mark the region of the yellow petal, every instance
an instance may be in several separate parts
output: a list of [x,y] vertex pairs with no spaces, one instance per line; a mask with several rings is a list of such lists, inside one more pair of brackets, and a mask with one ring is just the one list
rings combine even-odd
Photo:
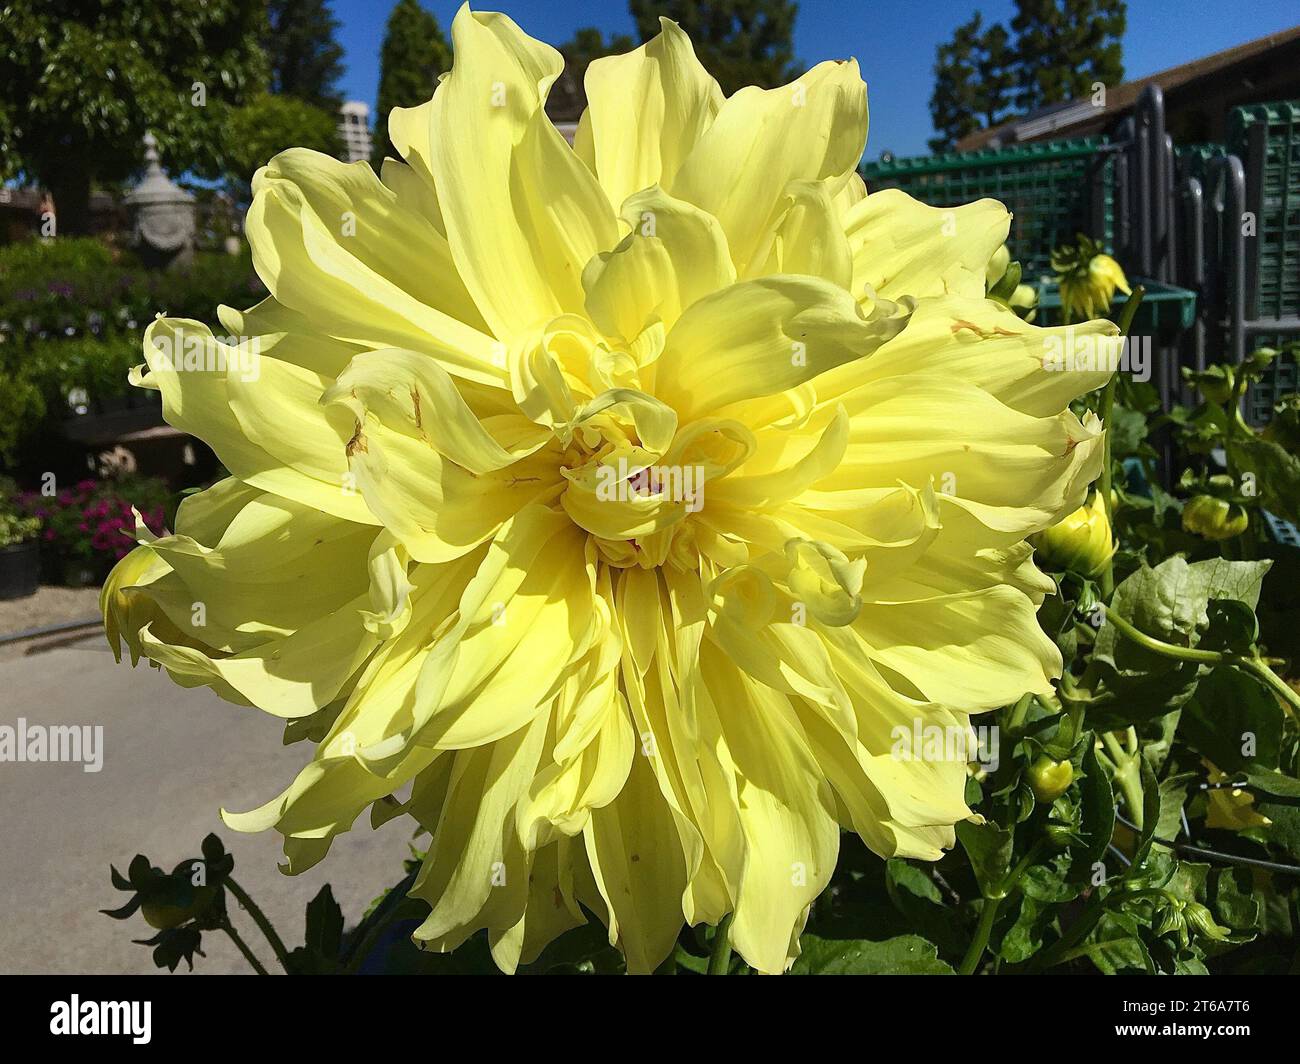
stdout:
[[588,106],[583,118],[590,140],[593,169],[615,208],[632,194],[656,184],[669,188],[682,164],[711,123],[723,101],[722,91],[697,60],[690,40],[675,22],[662,17],[660,34],[628,54],[598,58],[586,69],[585,84]]
[[953,294],[976,299],[984,295],[985,269],[990,258],[1005,243],[1011,218],[1003,204],[989,198],[959,207],[941,208],[929,206],[893,188],[867,195],[849,211],[844,223],[853,258],[853,289],[860,298],[869,293],[892,299],[910,296],[915,298]]
[[508,16],[470,11],[467,4],[460,9],[452,25],[455,64],[434,95],[431,119],[431,168],[456,265],[495,337],[507,341],[565,311],[582,309],[581,271],[591,256],[615,243],[614,213],[595,179],[555,130],[542,109],[548,88],[563,67],[557,51],[526,36]]
[[743,276],[765,231],[773,224],[791,181],[839,178],[854,170],[862,155],[867,135],[866,89],[855,61],[820,63],[789,85],[775,89],[743,88],[725,101],[707,132],[703,135],[669,187],[669,192],[706,210],[722,223],[737,271]]
[[819,279],[800,277],[771,277],[735,284],[696,303],[675,323],[656,366],[656,394],[677,410],[682,424],[725,405],[790,389],[838,365],[865,356],[877,348],[901,323],[863,320],[847,291]]

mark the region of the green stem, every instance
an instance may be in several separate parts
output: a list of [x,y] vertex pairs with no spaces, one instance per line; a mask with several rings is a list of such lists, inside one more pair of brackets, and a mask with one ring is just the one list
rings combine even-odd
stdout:
[[1148,650],[1170,659],[1209,665],[1227,664],[1242,669],[1262,682],[1295,712],[1300,713],[1300,695],[1273,672],[1262,656],[1245,656],[1173,645],[1143,633],[1107,605],[1106,618],[1127,638]]
[[1102,732],[1101,739],[1107,750],[1114,760],[1114,763],[1118,771],[1120,766],[1128,760],[1128,759],[1118,742],[1110,732]]
[[1118,326],[1120,335],[1128,337],[1137,312],[1146,293],[1145,286],[1140,284],[1135,286],[1122,308],[1118,322]]
[[731,947],[729,931],[732,922],[733,914],[728,912],[719,923],[717,927],[707,968],[707,975],[724,975],[728,974],[731,958]]
[[262,911],[243,888],[229,876],[225,880],[225,885],[244,909],[248,912],[269,943],[280,963],[287,973],[291,970],[287,951],[283,942],[273,926]]
[[1106,606],[1105,611],[1107,620],[1129,639],[1148,650],[1170,659],[1211,665],[1224,663],[1233,660],[1232,656],[1219,652],[1179,646],[1167,643],[1143,633],[1115,611],[1112,607]]
[[1235,660],[1234,663],[1266,685],[1291,708],[1293,713],[1300,714],[1300,695],[1269,668],[1264,659],[1257,657]]
[[[1098,492],[1108,524],[1114,529],[1114,510],[1111,499],[1112,484],[1111,423],[1115,387],[1118,369],[1107,382],[1102,394],[1099,414],[1104,428],[1102,470],[1098,482]],[[1098,579],[1100,592],[1104,601],[1108,601],[1112,596],[1114,589],[1113,557],[1107,559]]]
[[964,975],[973,975],[984,953],[991,935],[992,928],[1003,898],[986,898],[974,934],[957,973]]
[[959,974],[968,975],[974,974],[987,948],[993,926],[1002,903],[1016,888],[1025,871],[1034,863],[1045,841],[1040,839],[1003,879],[991,895],[986,898],[974,934],[958,970]]
[[1141,813],[1144,803],[1141,782],[1140,752],[1127,753],[1108,730],[1101,733],[1101,740],[1114,759],[1113,770],[1114,779],[1125,800],[1128,811],[1139,831],[1143,825],[1143,817]]
[[248,962],[258,975],[269,975],[267,971],[245,942],[231,923],[227,919],[220,927],[230,937]]

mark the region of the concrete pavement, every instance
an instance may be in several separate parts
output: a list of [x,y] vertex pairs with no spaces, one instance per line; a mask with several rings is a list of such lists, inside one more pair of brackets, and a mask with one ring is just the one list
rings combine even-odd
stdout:
[[[109,863],[124,871],[132,856],[141,851],[164,870],[197,853],[203,836],[215,830],[235,857],[235,878],[264,910],[291,949],[302,942],[305,904],[329,881],[351,927],[380,890],[400,879],[413,822],[402,817],[373,832],[364,813],[354,830],[336,841],[328,859],[298,878],[279,873],[280,841],[278,834],[241,835],[221,824],[218,808],[249,809],[278,794],[309,756],[310,743],[282,746],[282,725],[259,711],[224,703],[206,688],[182,690],[156,669],[115,664],[101,634],[72,646],[0,661],[0,725],[92,725],[103,725],[103,770],[85,773],[81,764],[0,762],[0,973],[154,973],[150,948],[131,943],[154,933],[138,913],[128,921],[114,921],[97,910],[118,907],[128,898],[109,883]],[[225,934],[204,933],[204,957],[195,957],[195,973],[248,972],[248,966]],[[235,925],[269,969],[274,970],[272,953],[246,913],[234,911]]]

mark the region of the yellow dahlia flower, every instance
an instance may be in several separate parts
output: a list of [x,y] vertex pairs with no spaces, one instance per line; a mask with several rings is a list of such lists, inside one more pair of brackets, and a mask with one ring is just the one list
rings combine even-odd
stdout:
[[[675,23],[633,53],[594,61],[585,80],[590,103],[571,150],[542,109],[562,58],[501,15],[460,10],[453,24],[455,65],[426,105],[393,111],[388,128],[403,161],[345,164],[311,151],[286,151],[257,174],[246,233],[270,297],[249,311],[218,310],[228,343],[194,320],[159,319],[148,331],[138,384],[160,391],[168,421],[210,443],[232,477],[183,502],[174,534],[142,539],[103,589],[109,639],[161,665],[176,680],[286,719],[289,738],[311,738],[316,754],[284,792],[228,824],[282,832],[291,873],[315,864],[368,807],[374,825],[406,812],[433,836],[414,893],[432,907],[416,939],[445,951],[486,927],[497,962],[509,971],[595,911],[635,972],[653,970],[670,952],[684,922],[713,924],[732,912],[732,943],[761,972],[787,968],[810,906],[833,872],[841,827],[857,832],[878,854],[937,859],[964,817],[965,764],[895,757],[895,731],[965,725],[970,715],[1049,688],[1061,659],[1034,619],[1049,582],[1033,566],[1026,537],[1077,508],[1100,463],[1100,430],[1066,408],[1106,374],[1044,371],[1049,336],[983,296],[986,264],[1007,237],[1008,213],[992,200],[942,211],[890,190],[868,195],[855,171],[867,134],[866,92],[855,61],[822,63],[785,88],[722,94]],[[1109,344],[1115,327],[1098,321],[1074,333]]]
[[1127,296],[1132,292],[1122,268],[1114,258],[1102,251],[1100,243],[1080,234],[1075,245],[1068,245],[1056,250],[1052,257],[1052,265],[1059,275],[1060,296],[1066,321],[1076,321],[1108,313],[1116,289]]

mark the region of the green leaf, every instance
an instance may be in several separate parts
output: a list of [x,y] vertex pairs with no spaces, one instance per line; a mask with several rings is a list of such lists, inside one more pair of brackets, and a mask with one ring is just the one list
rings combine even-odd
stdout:
[[956,834],[969,859],[976,879],[984,896],[989,897],[997,892],[1010,868],[1013,843],[1013,833],[989,821],[979,826],[966,820],[956,825]]
[[[1216,558],[1191,564],[1177,554],[1154,568],[1144,566],[1127,577],[1117,588],[1110,607],[1145,634],[1180,647],[1196,647],[1211,628],[1211,603],[1234,601],[1253,612],[1257,605],[1262,581],[1272,562],[1238,562]],[[1176,661],[1145,648],[1121,634],[1114,624],[1104,622],[1097,635],[1093,659],[1111,703],[1092,721],[1098,728],[1145,721],[1179,708],[1191,698],[1204,668],[1192,663]],[[1238,607],[1214,607],[1217,638],[1240,636],[1242,616]]]
[[[1218,667],[1201,681],[1193,698],[1185,707],[1180,738],[1190,747],[1225,773],[1233,774],[1249,768],[1275,768],[1279,762],[1285,714],[1275,697],[1254,677],[1232,667]],[[1248,757],[1242,750],[1249,740],[1254,742],[1254,754]]]
[[1263,506],[1278,516],[1293,523],[1300,523],[1300,459],[1275,442],[1253,436],[1243,439],[1231,439],[1227,446],[1232,465],[1239,471],[1254,473]]
[[1094,944],[1087,954],[1088,959],[1104,974],[1116,974],[1120,972],[1137,970],[1154,973],[1155,968],[1147,949],[1140,936],[1140,926],[1138,920],[1128,913],[1108,912],[1101,919],[1092,937]]
[[1027,895],[1018,899],[1018,908],[1015,920],[1006,929],[993,946],[994,952],[1005,962],[1015,964],[1024,962],[1041,950],[1046,927],[1055,913],[1054,908]]
[[325,884],[308,905],[306,911],[306,947],[326,958],[335,959],[339,956],[342,943],[344,920],[341,909],[334,897],[329,884]]
[[1255,770],[1245,772],[1245,779],[1251,787],[1274,797],[1289,799],[1300,799],[1300,780],[1287,776],[1275,771]]
[[1081,893],[1083,885],[1079,876],[1071,876],[1073,862],[1070,853],[1062,852],[1045,859],[1027,869],[1020,881],[1020,888],[1026,896],[1041,902],[1060,903],[1071,900]]
[[1264,905],[1254,895],[1253,881],[1249,871],[1239,868],[1225,868],[1216,870],[1211,877],[1207,892],[1210,896],[1211,907],[1218,921],[1230,928],[1235,937],[1252,935],[1259,930]]
[[[1263,578],[1271,565],[1270,561],[1229,561],[1219,558],[1189,564],[1182,556],[1173,556],[1154,568],[1142,568],[1130,575],[1117,587],[1112,603],[1113,609],[1144,633],[1179,646],[1195,646],[1210,623],[1208,608],[1211,600],[1231,600],[1243,603],[1253,611],[1257,605]],[[1103,623],[1097,637],[1096,654],[1120,667],[1127,661],[1150,664],[1152,653],[1125,639],[1113,625]]]
[[1141,831],[1132,864],[1131,873],[1136,873],[1142,866],[1151,850],[1160,821],[1162,802],[1160,787],[1154,772],[1146,760],[1141,760],[1140,765],[1141,782],[1143,799],[1143,827]]
[[893,858],[886,861],[886,886],[891,899],[897,904],[901,903],[900,892],[905,891],[916,898],[937,904],[942,904],[942,897],[936,885],[926,872],[903,859]]
[[1099,763],[1094,746],[1090,743],[1083,757],[1082,766],[1083,777],[1079,784],[1081,804],[1080,831],[1085,843],[1084,861],[1089,866],[1102,859],[1113,836],[1115,823],[1115,800],[1111,782]]
[[1169,777],[1160,782],[1158,789],[1159,801],[1159,811],[1154,835],[1159,841],[1173,842],[1177,837],[1182,827],[1182,814],[1188,788],[1192,780],[1196,778],[1196,774],[1189,772]]
[[1210,602],[1207,609],[1209,625],[1199,644],[1202,648],[1226,651],[1241,654],[1249,653],[1259,636],[1259,624],[1252,607],[1240,600],[1228,599],[1217,599]]
[[1110,428],[1112,454],[1115,459],[1120,459],[1137,454],[1141,445],[1146,438],[1148,430],[1148,420],[1145,414],[1117,404],[1112,409]]
[[800,939],[801,953],[790,970],[790,974],[815,975],[846,974],[881,974],[926,975],[954,974],[952,967],[939,959],[934,944],[916,935],[906,935],[879,942],[863,940],[834,940],[806,934]]

